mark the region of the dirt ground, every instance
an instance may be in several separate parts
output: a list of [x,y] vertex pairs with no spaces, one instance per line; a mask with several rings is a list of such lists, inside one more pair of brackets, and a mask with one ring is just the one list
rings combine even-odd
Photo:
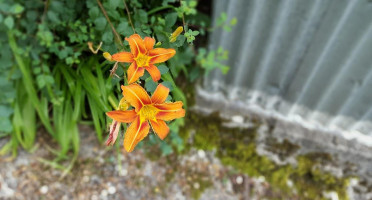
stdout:
[[[47,139],[42,137],[37,142],[38,149],[32,154],[19,149],[19,154],[13,161],[4,157],[0,158],[0,199],[60,199],[64,200],[75,199],[89,199],[93,200],[118,199],[138,200],[149,199],[168,199],[172,200],[193,199],[211,199],[215,200],[244,199],[259,199],[272,193],[269,184],[262,178],[250,178],[227,166],[223,166],[215,156],[213,152],[193,149],[184,155],[169,155],[155,160],[148,158],[152,155],[145,154],[142,149],[137,149],[131,153],[120,152],[112,148],[108,148],[98,143],[93,130],[88,127],[81,127],[81,145],[80,154],[72,169],[66,176],[62,177],[63,171],[42,163],[40,159],[52,160],[53,156],[47,149]],[[7,140],[1,139],[0,146],[4,145]],[[68,162],[63,164],[67,166]]]

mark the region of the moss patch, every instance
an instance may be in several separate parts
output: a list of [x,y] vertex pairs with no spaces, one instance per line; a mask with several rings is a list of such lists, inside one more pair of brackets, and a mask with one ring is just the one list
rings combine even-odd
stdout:
[[[226,128],[221,125],[222,121],[217,112],[209,116],[202,116],[195,113],[189,112],[186,121],[186,128],[182,129],[181,136],[186,142],[191,136],[192,143],[186,145],[186,151],[192,147],[207,150],[215,149],[219,158],[223,164],[232,166],[246,174],[253,177],[264,176],[274,189],[280,191],[284,198],[298,197],[301,199],[324,199],[322,192],[333,191],[337,192],[339,199],[343,200],[348,199],[346,193],[349,177],[341,178],[337,178],[329,172],[323,171],[323,166],[327,164],[332,164],[332,158],[330,155],[321,153],[311,153],[304,155],[297,156],[297,166],[287,165],[278,165],[266,157],[262,156],[257,153],[255,140],[257,135],[256,131],[260,124],[255,122],[256,126],[252,128]],[[278,153],[281,158],[291,155],[300,148],[300,147],[285,140],[281,143],[272,138],[268,143],[272,152]],[[288,186],[288,182],[293,182],[293,187]]]

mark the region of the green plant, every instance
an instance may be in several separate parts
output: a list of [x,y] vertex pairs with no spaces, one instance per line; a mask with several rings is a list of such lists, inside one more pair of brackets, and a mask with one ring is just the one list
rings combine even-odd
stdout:
[[[87,45],[89,41],[96,45],[103,42],[101,49],[112,53],[127,47],[122,38],[129,36],[135,32],[143,36],[152,36],[163,42],[161,46],[176,47],[179,52],[173,62],[159,66],[164,80],[163,84],[172,89],[172,99],[185,99],[183,92],[175,86],[174,78],[182,72],[188,72],[194,56],[192,48],[185,43],[185,38],[182,34],[176,38],[176,42],[170,43],[168,38],[173,31],[176,24],[182,25],[184,20],[188,23],[186,15],[196,14],[187,7],[195,8],[196,4],[185,1],[182,9],[178,9],[181,3],[173,1],[154,1],[148,2],[111,0],[102,2],[98,1],[72,1],[64,0],[43,2],[34,0],[32,1],[0,1],[0,67],[0,85],[3,90],[0,96],[0,137],[10,137],[9,143],[2,148],[0,153],[4,154],[10,151],[15,155],[19,144],[26,149],[31,150],[36,137],[36,133],[39,128],[44,127],[58,144],[57,148],[50,149],[57,155],[55,162],[67,158],[70,150],[77,156],[79,145],[78,123],[85,123],[93,124],[96,130],[98,139],[102,142],[106,128],[107,120],[104,113],[118,103],[119,84],[124,79],[115,77],[107,79],[110,74],[110,67],[101,56],[92,54]],[[151,80],[145,75],[146,89],[150,91],[154,89]],[[123,77],[125,68],[119,66],[116,73],[119,77]]]
[[[209,16],[197,11],[197,1],[193,0],[146,0],[142,1],[134,0],[80,1],[60,0],[52,1],[22,0],[8,1],[0,0],[0,80],[2,90],[0,97],[0,137],[9,137],[9,142],[0,149],[0,154],[12,152],[15,157],[19,145],[28,150],[32,150],[39,129],[44,128],[53,139],[50,143],[58,143],[48,148],[56,157],[53,161],[40,160],[55,167],[64,168],[58,165],[61,160],[73,158],[71,164],[78,154],[80,137],[78,130],[79,123],[92,124],[95,128],[98,140],[102,141],[106,136],[108,120],[104,113],[118,105],[120,94],[120,86],[124,81],[123,76],[128,65],[116,65],[115,76],[112,72],[112,65],[99,54],[103,52],[115,53],[119,51],[128,50],[128,43],[123,39],[135,33],[143,37],[150,36],[159,41],[155,46],[177,49],[177,53],[172,59],[158,66],[161,73],[162,83],[172,91],[168,100],[180,100],[186,103],[185,93],[176,84],[176,79],[181,76],[192,82],[196,80],[204,70],[209,71],[211,57],[206,64],[202,62],[203,56],[199,54],[197,63],[195,61],[197,48],[206,44],[195,39],[196,35],[204,36],[210,25]],[[165,155],[171,152],[168,145],[176,146],[181,151],[183,147],[182,140],[178,135],[178,127],[183,125],[183,120],[176,120],[170,124],[171,132],[171,143],[162,143]],[[147,91],[153,93],[155,85],[147,72],[141,79]],[[170,37],[179,25],[183,27],[178,36]]]

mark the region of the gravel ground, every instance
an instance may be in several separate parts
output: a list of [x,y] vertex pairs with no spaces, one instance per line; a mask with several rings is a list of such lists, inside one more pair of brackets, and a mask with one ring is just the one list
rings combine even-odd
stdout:
[[[40,158],[50,160],[54,157],[47,149],[47,138],[41,138],[37,143],[38,148],[31,154],[22,150],[19,151],[19,155],[13,160],[4,157],[0,158],[0,199],[60,199],[64,200],[75,199],[89,199],[93,200],[118,199],[140,200],[147,199],[172,199],[177,200],[198,198],[204,200],[255,199],[260,199],[264,196],[272,196],[269,185],[263,178],[253,179],[237,172],[229,167],[222,165],[212,152],[194,149],[183,155],[172,155],[152,160],[140,148],[131,153],[120,152],[97,143],[94,132],[88,127],[81,127],[82,136],[80,154],[70,173],[61,178],[63,172],[40,162]],[[2,145],[7,141],[3,139],[0,143]],[[63,163],[66,167],[69,163]]]

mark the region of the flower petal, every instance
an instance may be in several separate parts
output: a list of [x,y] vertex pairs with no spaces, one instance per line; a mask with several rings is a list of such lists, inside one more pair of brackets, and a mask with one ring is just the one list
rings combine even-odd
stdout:
[[126,100],[134,107],[135,107],[135,111],[137,112],[141,109],[143,105],[150,104],[151,104],[151,100],[149,96],[145,90],[140,86],[137,84],[130,84],[132,85],[125,86],[121,86],[122,90],[123,90],[123,94]]
[[161,111],[169,111],[178,110],[182,109],[183,104],[182,101],[177,101],[173,103],[167,103],[157,104],[153,105]]
[[147,51],[152,50],[154,45],[155,45],[155,39],[150,37],[145,37],[144,39],[145,49],[146,47]]
[[145,138],[149,132],[150,127],[148,122],[146,122],[140,123],[139,117],[137,117],[136,120],[133,121],[127,129],[124,139],[124,147],[127,152],[131,152],[139,142]]
[[112,124],[110,126],[110,131],[109,136],[106,142],[106,146],[109,146],[114,144],[117,138],[120,128],[121,123],[116,121],[117,120],[113,120]]
[[169,92],[169,88],[168,88],[161,84],[159,84],[153,94],[151,98],[152,103],[157,104],[159,104],[164,103],[164,102],[168,96]]
[[185,110],[183,109],[182,108],[183,103],[181,101],[177,101],[179,102],[171,103],[155,104],[154,106],[159,109],[159,110],[156,116],[156,119],[164,120],[167,121],[172,120],[178,118],[184,117],[185,115]]
[[129,52],[118,52],[120,53],[113,54],[111,58],[113,60],[119,62],[125,62],[130,63],[134,61],[133,56],[133,54]]
[[106,112],[106,115],[115,120],[119,122],[126,123],[130,123],[136,118],[137,114],[135,111],[136,110],[127,110],[125,111],[118,110],[114,111]]
[[150,120],[150,123],[153,130],[158,136],[162,141],[166,136],[167,136],[169,132],[169,128],[166,123],[162,120],[156,120],[158,121]]
[[134,34],[129,37],[130,38],[125,38],[129,43],[131,51],[131,53],[135,56],[133,57],[137,57],[138,53],[146,54],[146,50],[145,47],[144,42],[141,37],[137,34]]
[[161,74],[159,70],[155,65],[151,64],[147,67],[146,68],[146,69],[149,73],[153,80],[155,82],[159,81],[161,77]]
[[140,77],[144,75],[144,73],[145,69],[141,67],[137,67],[137,66],[136,62],[133,62],[128,69],[127,73],[128,77],[128,83],[130,84],[137,81],[139,78]]
[[168,121],[173,120],[179,118],[181,118],[185,116],[185,110],[183,109],[175,111],[162,111],[157,113],[156,117],[159,121],[159,119],[162,120]]
[[150,60],[150,64],[154,64],[164,62],[166,61],[175,55],[176,51],[174,49],[156,48],[151,50],[150,50],[148,55],[151,57]]

